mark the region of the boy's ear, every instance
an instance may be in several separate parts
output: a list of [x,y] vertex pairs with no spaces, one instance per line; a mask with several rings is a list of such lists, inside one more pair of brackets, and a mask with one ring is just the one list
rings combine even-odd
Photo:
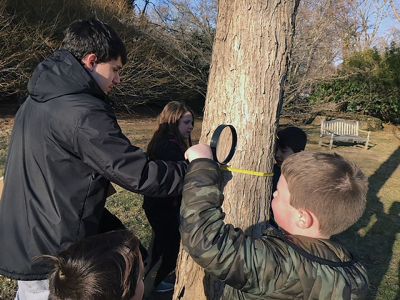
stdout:
[[92,71],[97,61],[97,57],[96,54],[92,53],[88,54],[82,59],[82,62],[84,66],[87,70]]
[[314,216],[309,211],[302,209],[298,209],[298,217],[296,221],[296,224],[299,228],[304,229],[310,228],[313,225],[314,221]]

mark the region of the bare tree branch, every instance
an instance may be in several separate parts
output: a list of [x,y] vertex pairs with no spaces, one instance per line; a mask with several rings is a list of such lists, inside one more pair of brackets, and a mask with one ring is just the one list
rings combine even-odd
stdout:
[[[400,22],[400,13],[394,2],[394,0],[389,0],[392,10],[394,14],[394,15],[399,22]],[[388,0],[384,1],[386,2]]]

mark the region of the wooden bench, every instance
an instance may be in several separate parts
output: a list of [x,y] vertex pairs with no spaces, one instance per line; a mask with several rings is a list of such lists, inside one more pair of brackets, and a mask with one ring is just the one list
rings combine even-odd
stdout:
[[[330,121],[322,120],[321,123],[320,136],[319,145],[322,146],[323,144],[322,142],[323,138],[328,137],[330,138],[329,145],[329,149],[332,149],[333,143],[338,142],[358,144],[364,144],[364,148],[368,150],[368,146],[370,138],[370,131],[366,131],[359,129],[359,122],[352,120],[336,119],[334,120],[328,120]],[[365,137],[360,136],[360,133],[363,133],[367,136]]]

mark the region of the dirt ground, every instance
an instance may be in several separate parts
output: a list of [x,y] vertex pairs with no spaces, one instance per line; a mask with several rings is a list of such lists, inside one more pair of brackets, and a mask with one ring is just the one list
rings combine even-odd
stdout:
[[[358,259],[367,267],[370,280],[370,299],[400,299],[400,291],[399,287],[400,277],[400,169],[400,149],[399,130],[394,126],[387,124],[383,130],[371,133],[372,148],[366,150],[352,146],[335,146],[332,150],[318,145],[319,137],[319,127],[311,125],[301,126],[307,133],[309,138],[306,150],[331,152],[336,152],[357,163],[369,178],[370,186],[368,194],[368,204],[365,214],[358,224],[337,238],[348,245]],[[142,147],[146,146],[156,126],[156,118],[129,117],[122,117],[118,120],[123,131],[135,145]],[[13,116],[0,116],[0,178],[3,172],[7,146],[13,122]],[[0,299],[9,299],[12,290],[15,286],[11,281],[0,277]],[[194,139],[198,139],[200,134],[200,126],[201,120],[197,118],[195,126]],[[171,299],[171,293],[154,295],[149,299]]]

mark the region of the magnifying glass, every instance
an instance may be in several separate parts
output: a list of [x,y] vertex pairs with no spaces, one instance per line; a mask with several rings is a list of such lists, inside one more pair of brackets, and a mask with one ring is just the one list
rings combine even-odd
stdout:
[[232,158],[236,150],[237,142],[237,135],[236,130],[233,125],[222,124],[217,127],[214,132],[211,138],[210,146],[213,154],[213,159],[217,162],[222,165],[226,165]]

